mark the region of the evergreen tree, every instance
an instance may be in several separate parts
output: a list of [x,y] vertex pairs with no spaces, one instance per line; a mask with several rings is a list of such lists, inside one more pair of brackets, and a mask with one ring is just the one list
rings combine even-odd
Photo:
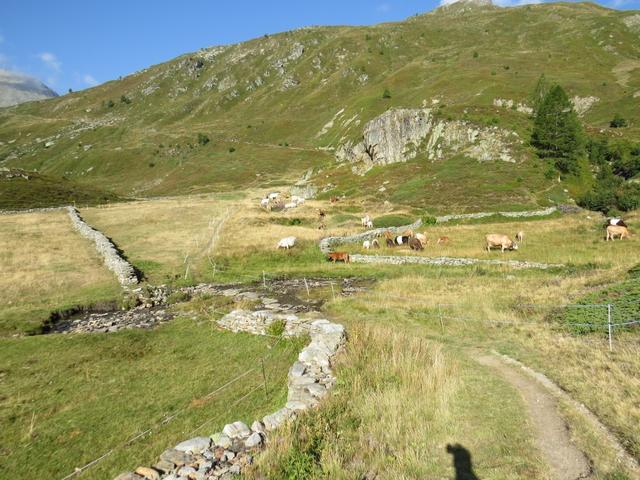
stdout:
[[545,97],[549,91],[549,85],[543,73],[539,78],[533,93],[531,97],[531,104],[535,115],[537,112]]
[[531,144],[535,146],[539,157],[552,159],[559,170],[564,173],[579,174],[580,170],[579,158],[584,154],[584,144],[582,127],[565,92],[559,85],[554,85],[544,97],[536,113]]

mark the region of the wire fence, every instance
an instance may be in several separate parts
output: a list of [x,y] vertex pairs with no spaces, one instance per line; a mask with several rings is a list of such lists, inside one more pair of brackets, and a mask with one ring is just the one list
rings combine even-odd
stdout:
[[[487,315],[469,315],[468,312],[474,308],[470,303],[441,303],[433,302],[420,295],[393,295],[380,292],[378,301],[399,301],[406,305],[423,308],[432,318],[438,321],[444,334],[445,322],[458,322],[470,325],[503,326],[525,326],[566,331],[576,334],[584,334],[594,332],[606,333],[610,352],[614,350],[614,338],[616,330],[627,331],[640,327],[640,304],[632,301],[626,301],[596,304],[552,304],[516,303],[500,306]],[[572,320],[576,318],[586,318],[585,322]]]
[[[267,367],[269,361],[278,353],[276,347],[284,340],[285,336],[280,336],[273,344],[268,347],[272,353],[260,357],[259,365],[245,370],[215,389],[198,398],[198,402],[209,401],[218,396],[252,374],[257,373],[259,380],[248,383],[248,389],[243,389],[243,395],[232,402],[224,412],[218,412],[201,423],[189,432],[185,431],[181,433],[191,435],[201,430],[206,426],[221,418],[225,418],[237,406],[252,395],[260,390],[264,390],[265,399],[269,398],[270,389],[268,384]],[[77,477],[117,451],[127,448],[143,438],[148,438],[181,415],[192,408],[192,400],[180,408],[158,420],[150,426],[111,448],[99,456],[80,467],[75,468],[74,471],[65,476],[60,480],[67,480]]]

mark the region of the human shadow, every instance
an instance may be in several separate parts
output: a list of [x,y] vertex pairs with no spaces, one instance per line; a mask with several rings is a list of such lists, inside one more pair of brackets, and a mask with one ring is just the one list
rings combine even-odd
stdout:
[[447,452],[453,456],[453,466],[455,470],[455,480],[479,480],[473,469],[471,453],[460,444],[448,444],[446,448]]

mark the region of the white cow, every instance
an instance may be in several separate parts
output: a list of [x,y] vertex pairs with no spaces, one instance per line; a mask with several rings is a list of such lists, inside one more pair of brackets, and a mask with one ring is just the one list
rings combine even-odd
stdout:
[[371,229],[373,228],[373,224],[372,220],[368,220],[365,226],[367,226],[365,227]]
[[361,220],[361,224],[363,227],[367,227],[368,223],[371,222],[371,219],[369,215],[368,214],[364,216],[366,217],[362,217]]
[[286,237],[280,240],[277,247],[279,249],[287,249],[287,250],[295,246],[296,241],[296,237],[292,236],[288,237]]
[[371,242],[368,240],[367,240],[363,242],[363,248],[367,250],[369,250],[371,247]]
[[273,201],[277,200],[279,196],[279,192],[272,192],[268,194],[268,199],[272,201]]
[[267,208],[269,204],[269,199],[265,197],[266,198],[261,199],[261,201],[260,203],[262,208]]

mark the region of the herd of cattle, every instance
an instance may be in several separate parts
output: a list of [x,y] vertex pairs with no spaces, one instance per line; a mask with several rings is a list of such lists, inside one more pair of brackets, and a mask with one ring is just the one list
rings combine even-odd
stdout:
[[[390,230],[384,231],[381,237],[371,240],[365,240],[361,247],[366,250],[379,249],[383,243],[389,248],[406,246],[415,251],[422,251],[430,242],[426,233],[416,233],[409,229],[399,235],[392,234]],[[509,250],[518,250],[520,244],[524,242],[525,234],[522,230],[515,235],[515,241],[505,234],[486,234],[485,239],[485,248],[489,252],[493,249],[500,249],[502,253]],[[617,237],[622,239],[631,237],[628,227],[621,218],[610,218],[604,226],[606,231],[605,241],[612,241]],[[351,262],[348,252],[332,252],[326,255],[328,260],[334,262],[341,261],[347,263]],[[282,238],[278,243],[277,249],[289,249],[295,246],[297,239],[293,236]],[[361,218],[361,226],[366,229],[373,229],[373,220],[368,214]],[[450,243],[451,239],[446,236],[441,236],[433,240],[437,245]],[[272,201],[267,196],[267,202]]]

